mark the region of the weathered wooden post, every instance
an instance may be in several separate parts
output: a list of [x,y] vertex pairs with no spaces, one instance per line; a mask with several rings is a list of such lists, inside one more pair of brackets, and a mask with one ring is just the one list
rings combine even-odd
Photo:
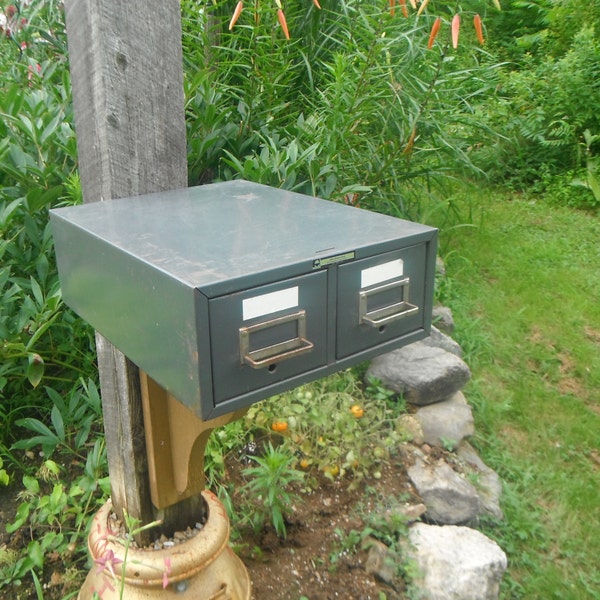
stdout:
[[[80,172],[84,201],[88,203],[187,187],[186,133],[184,111],[180,5],[178,0],[66,0],[66,17]],[[228,521],[215,496],[199,494],[202,484],[180,498],[171,496],[169,504],[152,502],[157,486],[149,475],[146,435],[152,435],[152,414],[147,412],[145,428],[139,370],[103,337],[97,333],[97,345],[113,509],[121,517],[126,513],[143,525],[160,518],[162,526],[138,535],[138,542],[145,543],[162,532],[168,536],[201,520],[207,511],[212,513],[201,538],[187,545],[186,550],[167,554],[146,553],[141,561],[130,554],[129,565],[123,565],[124,579],[133,581],[124,598],[178,597],[211,598],[217,593],[219,598],[241,599],[249,596],[248,576],[240,561],[228,549]],[[91,551],[117,558],[119,549],[106,539],[106,509],[98,514],[88,543]],[[97,592],[103,597],[120,597],[107,579],[88,577],[79,598],[89,600]],[[169,397],[159,388],[151,388],[144,376],[145,406],[159,415],[168,411]],[[208,576],[197,577],[210,563],[220,563]],[[120,559],[115,558],[115,571],[121,573]],[[151,442],[148,446],[152,463],[154,455]],[[166,467],[163,474],[172,476],[171,469]],[[171,584],[169,590],[163,590],[163,583]]]
[[[187,183],[186,142],[184,111],[180,8],[179,0],[131,0],[125,3],[115,0],[67,0],[66,5],[67,28],[80,170],[84,201],[92,202],[184,187]],[[105,339],[98,335],[97,344],[106,437],[113,503],[118,514],[126,513],[145,524],[161,516],[164,530],[183,528],[197,520],[202,504],[198,495],[157,515],[150,500],[139,378],[137,368]]]

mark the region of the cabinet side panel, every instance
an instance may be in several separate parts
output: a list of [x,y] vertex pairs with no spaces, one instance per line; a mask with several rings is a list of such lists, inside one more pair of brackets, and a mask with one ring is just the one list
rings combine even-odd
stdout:
[[194,296],[194,290],[163,272],[137,259],[56,215],[51,215],[59,273],[64,301],[140,368],[144,370],[163,387],[187,406],[200,413],[199,361]]

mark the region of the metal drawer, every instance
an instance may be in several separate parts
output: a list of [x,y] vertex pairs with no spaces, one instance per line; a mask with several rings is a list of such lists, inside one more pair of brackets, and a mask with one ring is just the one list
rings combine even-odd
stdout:
[[402,336],[425,327],[425,302],[426,244],[420,244],[346,264],[338,266],[336,357],[340,359]]
[[214,403],[218,404],[224,401],[273,384],[325,365],[327,346],[326,314],[327,298],[327,272],[318,272],[209,300],[209,320]]

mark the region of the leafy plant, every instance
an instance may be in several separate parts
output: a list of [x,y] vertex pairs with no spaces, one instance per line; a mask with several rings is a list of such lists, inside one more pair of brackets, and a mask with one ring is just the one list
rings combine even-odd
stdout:
[[285,429],[281,438],[281,445],[297,456],[298,465],[305,470],[317,469],[326,477],[333,480],[350,474],[353,478],[351,486],[356,488],[364,478],[379,476],[382,463],[389,458],[391,449],[403,439],[403,431],[396,429],[396,417],[404,411],[406,405],[401,401],[391,401],[390,394],[372,386],[365,393],[361,388],[353,371],[349,370],[301,387],[291,392],[273,397],[250,409],[246,418],[249,427],[273,433],[274,424],[285,423]]
[[53,404],[50,415],[51,428],[38,418],[28,417],[16,421],[16,425],[37,433],[35,437],[25,438],[13,444],[12,449],[30,449],[40,444],[45,456],[49,457],[58,447],[80,458],[86,458],[82,453],[86,447],[92,427],[98,426],[102,416],[101,400],[94,382],[90,380],[87,382],[81,381],[80,386],[72,390],[67,401],[54,389],[47,387],[46,391]]
[[269,441],[263,456],[250,457],[258,465],[244,469],[243,475],[250,480],[244,485],[243,491],[250,493],[252,498],[251,505],[254,509],[252,514],[248,513],[248,517],[255,531],[260,530],[269,517],[278,536],[286,538],[286,526],[285,515],[290,512],[294,501],[298,500],[298,496],[289,489],[293,484],[301,482],[304,478],[304,474],[293,467],[295,460],[291,454],[280,448],[275,448]]

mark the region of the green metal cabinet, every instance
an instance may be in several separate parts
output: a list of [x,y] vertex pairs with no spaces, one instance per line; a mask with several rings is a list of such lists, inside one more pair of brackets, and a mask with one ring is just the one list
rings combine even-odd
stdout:
[[64,301],[170,393],[206,420],[234,411],[269,396],[428,336],[431,322],[437,231],[433,228],[349,206],[240,180],[167,192],[56,209],[50,212]]

